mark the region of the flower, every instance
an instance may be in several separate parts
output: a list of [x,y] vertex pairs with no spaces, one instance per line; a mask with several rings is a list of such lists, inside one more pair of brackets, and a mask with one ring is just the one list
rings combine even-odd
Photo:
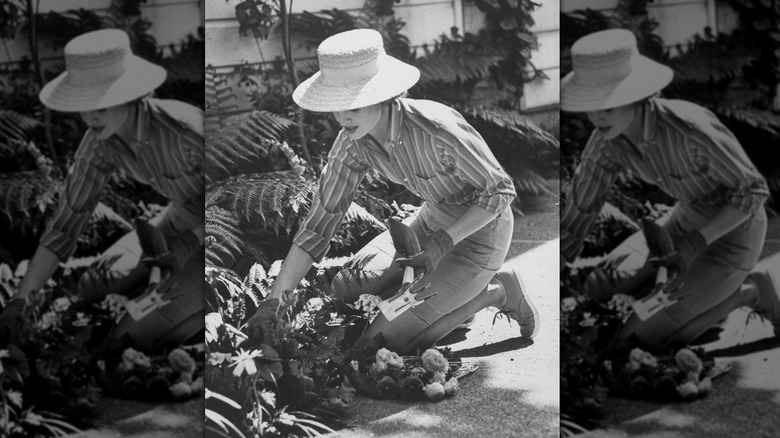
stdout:
[[445,397],[449,397],[457,395],[459,392],[459,387],[457,378],[453,376],[449,380],[445,382],[444,387]]
[[387,367],[404,368],[403,359],[396,353],[389,350],[385,348],[382,348],[376,352],[376,362],[383,362]]
[[373,377],[377,378],[385,374],[388,368],[386,362],[377,360],[379,361],[374,362],[369,370],[369,374]]
[[151,362],[148,356],[143,353],[133,349],[134,348],[128,348],[124,350],[122,357],[123,362],[129,369],[133,369],[134,366],[137,366],[147,368],[151,367]]
[[208,364],[212,366],[217,366],[230,359],[231,355],[228,353],[210,352],[208,358]]
[[428,371],[432,373],[441,372],[445,372],[449,369],[449,365],[448,361],[444,358],[441,352],[432,348],[425,351],[422,356],[423,367]]
[[578,304],[578,303],[576,299],[571,297],[568,297],[561,300],[561,311],[565,313],[567,313],[575,310]]
[[355,306],[367,315],[369,315],[377,309],[379,304],[382,300],[379,296],[368,294],[364,294],[359,296],[355,303]]
[[446,381],[446,374],[443,372],[436,372],[434,373],[433,374],[432,381],[435,382],[441,383],[443,385]]
[[59,313],[64,312],[69,308],[71,304],[71,300],[66,297],[61,297],[54,300],[52,304],[52,310]]
[[380,398],[387,399],[396,399],[399,395],[400,389],[398,384],[392,377],[388,376],[384,376],[377,382],[376,387],[377,394]]
[[595,326],[597,322],[597,318],[590,313],[592,312],[584,312],[582,316],[582,320],[579,323],[580,326],[585,327],[590,327]]
[[75,327],[85,327],[90,324],[91,320],[92,319],[83,312],[77,312],[76,316],[76,320],[73,321],[72,324]]
[[428,399],[435,401],[444,398],[445,392],[444,387],[441,383],[435,382],[428,385],[423,388],[425,394]]
[[254,358],[263,356],[261,350],[254,350],[250,352],[246,352],[242,348],[239,352],[237,356],[232,357],[233,363],[230,365],[236,367],[232,374],[239,378],[245,369],[248,375],[254,375],[257,371],[257,367]]
[[408,376],[402,380],[401,385],[401,397],[408,400],[412,400],[420,398],[423,394],[423,388],[424,384],[418,377],[412,376]]
[[194,360],[187,352],[180,348],[176,348],[169,353],[168,357],[169,363],[172,369],[177,372],[181,373],[185,372],[189,373],[193,373],[196,369],[196,365]]
[[691,382],[687,382],[677,387],[677,391],[680,397],[685,400],[690,400],[698,397],[698,389],[695,383]]
[[189,398],[192,394],[192,390],[189,384],[184,382],[180,382],[170,387],[171,394],[178,400],[183,400]]

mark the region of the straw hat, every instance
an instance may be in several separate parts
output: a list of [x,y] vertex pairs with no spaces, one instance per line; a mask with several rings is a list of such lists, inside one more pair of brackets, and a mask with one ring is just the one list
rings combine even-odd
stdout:
[[65,112],[79,112],[107,108],[131,101],[147,94],[162,84],[166,76],[166,72],[163,68],[138,57],[132,53],[128,36],[124,31],[116,29],[104,29],[83,34],[69,41],[64,50],[66,71],[44,86],[38,96],[44,105],[55,110]]
[[622,29],[612,29],[587,35],[576,41],[571,49],[573,69],[562,81],[561,110],[573,112],[587,112],[613,108],[633,103],[653,95],[670,83],[674,74],[671,69],[640,54],[637,48],[636,38],[632,32]]
[[381,34],[372,29],[358,29],[337,34],[324,40],[317,49],[320,71],[299,85],[293,93],[293,99],[299,106],[310,111],[321,112],[343,111],[360,108],[379,103],[403,93],[419,80],[420,74],[418,69],[386,54]]

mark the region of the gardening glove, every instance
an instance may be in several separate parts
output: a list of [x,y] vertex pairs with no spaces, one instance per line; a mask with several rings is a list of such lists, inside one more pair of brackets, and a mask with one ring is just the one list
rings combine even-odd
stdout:
[[278,324],[279,320],[278,310],[280,305],[280,300],[276,298],[269,298],[261,302],[256,312],[247,322],[248,336],[252,338],[262,337],[262,343],[268,345],[273,345],[272,335],[274,330]]
[[415,277],[419,276],[418,271],[427,274],[434,271],[443,257],[445,256],[454,245],[451,237],[444,229],[440,229],[435,232],[420,242],[421,251],[417,254],[407,257],[398,257],[395,261],[402,266],[410,266],[415,268]]
[[142,260],[150,266],[158,266],[162,269],[174,274],[180,271],[188,259],[201,245],[200,241],[196,235],[190,230],[186,230],[174,241],[169,250],[164,253],[154,257],[148,256]]
[[10,340],[13,336],[19,332],[25,322],[24,315],[24,311],[27,303],[25,299],[21,298],[16,298],[7,302],[5,307],[0,315],[0,340]]
[[675,251],[665,257],[654,257],[649,259],[649,262],[656,266],[664,266],[680,275],[688,270],[694,261],[707,247],[706,238],[697,230],[690,230],[676,246]]

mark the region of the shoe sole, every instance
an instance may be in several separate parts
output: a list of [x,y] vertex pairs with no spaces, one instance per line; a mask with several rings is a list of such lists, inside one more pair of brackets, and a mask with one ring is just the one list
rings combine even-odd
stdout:
[[[533,339],[538,333],[540,326],[540,321],[539,314],[537,309],[525,294],[524,295],[525,300],[532,313],[533,317],[534,324],[534,328],[532,332],[529,336],[523,336],[529,339]],[[522,333],[522,325],[521,327],[521,335]]]

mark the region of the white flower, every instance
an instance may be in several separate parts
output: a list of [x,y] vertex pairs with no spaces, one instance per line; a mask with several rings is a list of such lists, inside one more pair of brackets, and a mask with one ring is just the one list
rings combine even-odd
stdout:
[[84,312],[77,312],[76,317],[77,318],[72,324],[73,326],[78,327],[84,327],[90,324],[91,320],[91,318],[87,316]]
[[306,302],[306,310],[310,313],[314,313],[318,311],[323,307],[324,303],[323,299],[319,297],[316,297],[311,299]]
[[60,321],[60,316],[52,311],[48,311],[42,315],[37,324],[39,329],[43,330],[47,330],[52,327],[58,325]]
[[209,365],[213,366],[217,366],[230,359],[231,355],[229,353],[211,352],[209,354],[208,361]]
[[363,311],[366,315],[370,315],[372,312],[378,308],[378,304],[382,301],[380,297],[375,295],[367,294],[361,294],[355,303],[356,307]]
[[262,352],[259,350],[255,350],[247,352],[242,349],[239,352],[237,356],[232,357],[233,363],[231,366],[235,366],[237,368],[232,373],[238,378],[246,370],[247,374],[251,376],[257,372],[257,368],[254,359],[262,356]]
[[59,313],[67,311],[71,304],[71,300],[66,297],[61,297],[54,300],[52,304],[52,310]]
[[24,260],[18,264],[16,269],[14,273],[14,276],[19,278],[23,277],[26,273],[28,268],[29,260]]
[[579,323],[580,326],[585,327],[590,327],[595,325],[597,321],[597,318],[593,316],[590,312],[584,312],[583,314],[583,318]]
[[568,297],[561,300],[561,311],[565,313],[567,313],[575,310],[578,304],[578,302],[575,298],[571,297]]

